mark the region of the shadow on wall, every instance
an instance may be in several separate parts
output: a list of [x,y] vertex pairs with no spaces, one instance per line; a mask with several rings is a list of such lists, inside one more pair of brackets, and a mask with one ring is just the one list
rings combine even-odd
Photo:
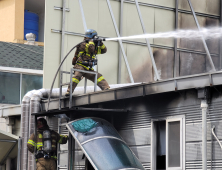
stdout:
[[[135,83],[140,82],[152,82],[153,80],[152,72],[151,69],[152,71],[152,66],[150,62],[149,57],[147,57],[147,59],[142,63],[144,64],[138,65],[137,66],[137,67],[133,69],[132,70],[132,75],[134,79],[134,81]],[[128,75],[127,82],[130,82],[130,79]]]
[[[161,79],[166,79],[173,78],[173,74],[174,60],[174,52],[173,50],[163,49],[154,48],[154,52],[153,54],[157,68],[159,74]],[[153,68],[152,71],[152,73],[155,81],[155,73]]]

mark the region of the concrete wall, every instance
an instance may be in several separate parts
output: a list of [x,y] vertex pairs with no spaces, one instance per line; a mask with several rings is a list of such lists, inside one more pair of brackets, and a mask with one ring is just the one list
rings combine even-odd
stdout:
[[5,118],[0,118],[0,130],[5,131],[7,131],[7,127]]
[[1,25],[0,30],[0,41],[15,42],[20,42],[23,40],[24,20],[24,0],[3,0],[1,1],[0,2],[0,17],[1,15],[0,20]]

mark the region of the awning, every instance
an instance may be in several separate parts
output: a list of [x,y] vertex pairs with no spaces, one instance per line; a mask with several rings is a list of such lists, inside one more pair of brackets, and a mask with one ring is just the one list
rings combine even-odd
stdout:
[[92,118],[85,118],[77,120],[70,122],[66,125],[69,131],[76,141],[83,152],[94,168],[96,170],[102,170],[106,169],[119,170],[125,169],[136,170],[146,170],[139,161],[138,159],[132,151],[123,140],[115,129],[110,123],[103,119],[91,117]]
[[0,130],[0,154],[1,152],[0,157],[0,165],[4,164],[5,161],[8,157],[13,158],[17,157],[18,147],[18,141],[19,137],[15,135]]

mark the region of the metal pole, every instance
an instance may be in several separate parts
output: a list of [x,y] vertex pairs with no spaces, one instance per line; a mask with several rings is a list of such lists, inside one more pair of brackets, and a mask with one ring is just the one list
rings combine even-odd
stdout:
[[[59,166],[60,164],[60,144],[57,143],[57,154],[58,152],[57,157],[57,170],[60,170]],[[61,119],[63,118],[58,118],[58,132],[60,135],[61,131],[61,125],[60,127],[61,123]]]
[[[118,73],[117,80],[117,84],[121,84],[121,65],[122,61],[121,63],[122,59],[121,52],[121,48],[119,45],[118,54]],[[122,29],[123,25],[122,27],[123,15],[123,0],[121,0],[120,9],[120,19],[119,26],[120,24],[119,28],[120,26],[119,30],[120,32],[120,36],[122,36]]]
[[[135,83],[134,82],[131,71],[129,66],[125,52],[122,44],[122,40],[118,40],[119,42],[119,46],[120,44],[121,49],[124,59],[128,72],[130,79],[131,83]],[[108,7],[111,15],[112,19],[115,29],[117,36],[120,37],[120,36],[117,26],[114,15],[113,14],[111,6],[109,0],[107,0]]]
[[87,81],[86,77],[85,79],[84,86],[84,95],[86,93]]
[[[173,74],[174,78],[177,77],[177,60],[178,62],[177,55],[177,38],[174,38],[174,76]],[[175,7],[176,5],[175,14],[175,28],[177,31],[178,27],[178,0],[174,1],[176,2]]]
[[[65,12],[66,4],[66,0],[63,0],[63,11],[62,26],[62,35],[61,48],[61,52],[60,57],[61,55],[60,62],[63,60],[64,47],[64,43],[65,29],[65,16],[66,10]],[[64,70],[63,69],[61,65],[60,71]]]
[[69,108],[73,107],[72,106],[72,92],[73,94],[72,87],[72,80],[73,68],[71,68],[70,73],[70,90],[69,103]]
[[79,0],[79,4],[81,12],[82,19],[85,32],[86,32],[87,28],[86,22],[83,9],[81,0]]
[[62,91],[62,87],[63,77],[63,73],[64,72],[60,71],[60,90],[59,94],[60,92],[59,97],[59,110],[61,110],[61,103]]
[[71,165],[72,167],[72,155],[71,142],[71,134],[69,131],[68,145],[68,170],[71,170],[72,169]]
[[21,97],[22,93],[21,95],[22,91],[22,73],[20,73],[20,104],[22,104],[22,95]]
[[[222,69],[222,39],[220,36],[219,47],[219,51],[220,49],[219,54],[219,55],[220,59],[219,57],[220,64],[219,68]],[[222,1],[220,1],[220,26],[222,26]]]
[[[213,62],[209,51],[205,40],[203,36],[201,36],[202,41],[206,52],[207,54],[207,56],[210,62],[211,68],[212,66],[212,71],[216,71],[215,67]],[[197,19],[196,16],[195,12],[190,1],[191,0],[187,0],[191,9],[193,16],[199,31],[201,30]]]
[[[160,79],[157,69],[155,61],[153,56],[153,52],[152,52],[148,38],[145,38],[148,49],[152,63],[153,67],[157,80],[157,81],[160,80]],[[147,33],[145,27],[145,25],[144,25],[142,16],[139,5],[137,0],[135,0],[135,2],[137,9],[140,20],[142,27],[144,35],[145,34]]]
[[20,170],[21,154],[21,140],[23,139],[19,138],[18,141],[18,148],[17,161],[17,170]]
[[96,91],[97,87],[97,74],[95,74],[94,87],[94,93]]
[[202,116],[202,170],[207,170],[207,111],[208,105],[206,101],[207,100],[201,100]]

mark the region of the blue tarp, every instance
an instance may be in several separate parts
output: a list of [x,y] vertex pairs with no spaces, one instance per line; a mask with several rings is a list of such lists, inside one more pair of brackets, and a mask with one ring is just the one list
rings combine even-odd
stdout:
[[82,119],[78,121],[72,123],[73,128],[77,131],[83,133],[85,133],[89,131],[97,125],[97,122],[96,122],[90,118],[86,118],[88,119]]

